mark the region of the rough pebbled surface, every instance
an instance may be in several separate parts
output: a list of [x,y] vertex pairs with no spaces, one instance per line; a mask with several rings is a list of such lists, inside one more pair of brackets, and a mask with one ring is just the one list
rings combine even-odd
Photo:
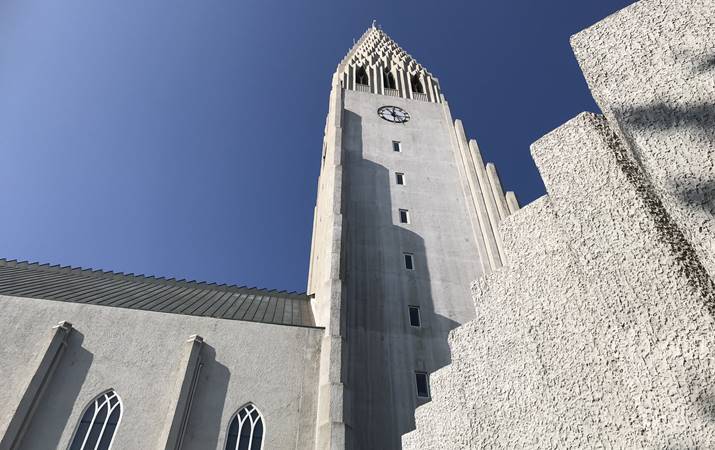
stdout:
[[432,401],[416,410],[417,429],[403,437],[404,448],[715,448],[715,287],[713,280],[715,153],[715,51],[715,1],[659,1],[643,0],[574,37],[572,43],[596,98],[607,117],[584,113],[536,142],[531,150],[549,194],[503,221],[502,234],[510,266],[485,277],[473,286],[477,319],[451,333],[452,364],[432,375]]
[[629,145],[638,161],[647,173],[666,210],[674,219],[700,256],[711,277],[715,277],[715,97],[715,0],[642,0],[619,13],[574,36],[572,45],[594,97],[615,130]]
[[433,402],[419,408],[416,414],[417,430],[403,437],[404,448],[493,448],[615,447],[620,448],[673,447],[686,448],[715,446],[715,407],[714,320],[715,288],[691,246],[665,212],[638,167],[601,115],[583,114],[536,142],[531,148],[550,194],[505,220],[502,230],[511,267],[495,272],[474,285],[477,319],[454,331],[449,339],[454,362],[432,376]]

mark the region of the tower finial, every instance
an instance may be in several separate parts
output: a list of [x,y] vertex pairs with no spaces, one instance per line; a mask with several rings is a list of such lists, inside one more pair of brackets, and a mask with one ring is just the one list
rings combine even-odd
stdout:
[[377,29],[376,20],[377,19],[373,19],[372,22],[372,29]]

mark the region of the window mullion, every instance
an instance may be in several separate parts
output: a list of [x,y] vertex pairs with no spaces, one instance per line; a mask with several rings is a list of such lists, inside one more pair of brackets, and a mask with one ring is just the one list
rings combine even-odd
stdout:
[[[99,446],[102,440],[103,435],[111,413],[111,405],[107,394],[105,394],[104,401],[98,410],[99,411],[106,406],[107,408],[107,413],[104,420],[97,438],[97,441],[93,450],[99,450]],[[93,422],[93,427],[95,424]]]
[[[80,450],[85,450],[85,446],[90,435],[95,422],[95,419],[99,410],[97,406],[98,402],[99,399],[97,399],[93,402],[92,407],[94,408],[94,412],[91,420],[90,421],[84,437],[83,442],[80,448]],[[81,418],[80,420],[80,426],[81,424]]]

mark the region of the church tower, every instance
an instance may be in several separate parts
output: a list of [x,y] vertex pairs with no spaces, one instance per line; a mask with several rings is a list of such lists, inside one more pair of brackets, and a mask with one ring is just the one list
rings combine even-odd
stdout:
[[315,210],[308,291],[312,296],[316,324],[325,327],[320,368],[316,448],[399,449],[401,436],[414,428],[414,408],[430,400],[429,374],[450,363],[448,332],[475,317],[470,291],[471,282],[504,265],[498,223],[519,207],[512,192],[504,195],[493,164],[484,164],[475,140],[468,141],[460,121],[453,120],[438,80],[375,25],[368,29],[339,64],[332,81]]

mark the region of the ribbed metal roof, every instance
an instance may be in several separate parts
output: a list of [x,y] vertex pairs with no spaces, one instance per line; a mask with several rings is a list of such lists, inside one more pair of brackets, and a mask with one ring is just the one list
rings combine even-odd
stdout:
[[314,320],[310,304],[310,297],[303,293],[287,292],[201,282],[169,279],[68,267],[44,265],[0,259],[0,295],[23,297],[161,312],[296,326],[314,326]]

